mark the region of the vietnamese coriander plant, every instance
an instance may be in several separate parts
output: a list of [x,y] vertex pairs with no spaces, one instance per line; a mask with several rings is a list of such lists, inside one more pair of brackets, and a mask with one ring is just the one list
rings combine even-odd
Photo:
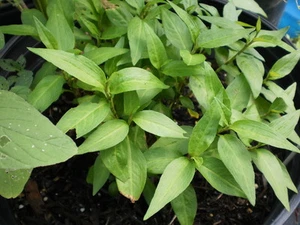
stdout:
[[[237,20],[242,10],[237,9],[233,2],[229,1],[220,12],[213,6],[192,0],[165,1],[161,0],[111,0],[49,0],[39,2],[36,9],[23,9],[22,14],[22,25],[0,26],[0,35],[3,40],[3,34],[28,35],[42,42],[41,48],[27,48],[45,60],[40,69],[32,72],[25,69],[26,60],[22,56],[17,60],[1,59],[0,66],[13,74],[6,78],[0,76],[0,195],[8,198],[15,197],[21,192],[33,168],[62,162],[75,155],[97,152],[95,163],[88,173],[88,181],[93,184],[93,195],[98,192],[110,176],[114,177],[120,193],[134,203],[143,195],[149,204],[144,220],[146,220],[170,202],[180,224],[193,224],[197,206],[196,194],[191,182],[197,172],[213,187],[224,194],[246,198],[254,206],[256,200],[254,170],[260,170],[285,208],[289,209],[288,189],[297,192],[284,164],[273,152],[278,149],[300,152],[296,146],[300,141],[295,129],[298,122],[300,111],[295,109],[293,100],[296,90],[296,82],[284,89],[277,84],[278,80],[288,75],[299,61],[300,53],[281,40],[288,29],[274,31],[262,30],[260,18],[254,26]],[[74,104],[55,125],[41,113],[65,93],[72,93]],[[265,60],[256,48],[271,48],[276,46],[286,49],[287,53],[269,68],[264,67]],[[64,133],[74,129],[77,137],[72,139]],[[77,147],[74,139],[84,140]]]

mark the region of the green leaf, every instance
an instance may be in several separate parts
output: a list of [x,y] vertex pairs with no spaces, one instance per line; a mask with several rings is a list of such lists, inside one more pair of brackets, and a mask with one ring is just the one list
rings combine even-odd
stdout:
[[52,64],[46,61],[47,62],[44,62],[39,70],[38,70],[33,78],[33,82],[32,83],[31,88],[35,88],[38,83],[45,77],[49,75],[54,75],[56,71],[57,68]]
[[180,55],[182,58],[185,64],[189,66],[199,65],[200,64],[206,60],[206,57],[202,54],[192,54],[187,50],[180,50]]
[[93,187],[93,195],[97,195],[95,194],[101,189],[108,179],[110,174],[109,170],[108,170],[104,164],[101,159],[101,155],[102,154],[98,155],[95,161],[93,168],[93,183],[92,181]]
[[26,36],[30,36],[37,37],[38,35],[36,30],[34,26],[26,25],[8,25],[4,26],[0,26],[0,32],[4,34],[17,35],[22,36],[20,35]]
[[160,39],[153,30],[148,24],[144,22],[143,25],[144,25],[144,29],[146,33],[147,37],[146,40],[149,58],[153,66],[158,69],[167,61],[167,54],[164,46],[161,40]]
[[29,95],[28,98],[28,102],[32,104],[35,108],[42,112],[48,108],[52,103],[58,99],[61,94],[63,90],[63,85],[65,81],[63,77],[58,75],[48,75],[41,80],[34,89]]
[[165,89],[169,87],[166,85],[150,72],[144,69],[143,69],[136,67],[128,67],[130,68],[125,68],[113,73],[109,79],[108,81],[108,85],[109,89],[112,94],[116,94],[130,91],[148,89]]
[[180,18],[178,15],[166,9],[162,8],[162,19],[163,27],[165,31],[165,33],[168,39],[172,44],[173,45],[180,50],[186,49],[187,50],[191,50],[193,42],[190,34],[188,29],[186,25]]
[[231,126],[230,124],[230,129],[234,130],[236,132],[241,136],[245,138],[249,138],[269,145],[297,152],[300,152],[297,147],[290,143],[285,137],[281,135],[275,130],[270,126],[264,123],[252,120],[242,120],[234,122]]
[[53,49],[58,49],[58,44],[55,38],[52,34],[50,30],[45,27],[35,16],[34,18],[35,26],[37,30],[39,37],[45,46],[46,48]]
[[300,57],[300,50],[293,52],[288,54],[277,60],[270,70],[268,74],[268,79],[272,80],[276,80],[285,77],[285,76],[290,74],[296,65],[299,61]]
[[162,68],[162,72],[167,75],[174,77],[183,77],[188,76],[199,75],[202,71],[200,66],[198,65],[194,65],[190,66],[185,63],[185,62],[178,60],[170,60],[169,62],[165,64]]
[[203,20],[219,27],[219,28],[238,29],[242,29],[244,28],[235,21],[232,21],[226,18],[222,17],[203,16],[200,16],[201,20]]
[[289,203],[289,199],[288,195],[287,188],[284,182],[285,178],[283,174],[282,169],[277,159],[270,151],[263,149],[257,149],[253,151],[251,151],[251,153],[253,161],[257,167],[263,174],[274,191],[277,198],[281,201],[285,208],[289,211],[290,208]]
[[255,13],[261,14],[262,15],[266,17],[268,16],[266,14],[256,1],[252,0],[232,0],[232,2],[236,7],[251,11]]
[[34,18],[36,18],[44,25],[46,24],[47,20],[42,12],[38,10],[33,8],[34,9],[28,9],[22,10],[21,14],[21,18],[22,24],[27,25],[35,26],[35,23]]
[[130,22],[128,25],[128,29],[127,33],[129,42],[131,57],[133,66],[134,65],[141,59],[143,51],[146,50],[146,45],[147,47],[145,33],[144,29],[143,22],[139,17],[134,17]]
[[0,49],[2,49],[5,45],[5,38],[3,33],[1,31],[0,34]]
[[139,14],[142,10],[144,6],[145,5],[144,0],[126,0],[127,3],[133,7],[137,9],[137,10]]
[[112,8],[106,9],[106,14],[109,20],[117,27],[128,27],[133,17],[131,13],[129,11],[125,4],[118,6],[114,5]]
[[83,55],[93,61],[98,65],[99,65],[105,62],[110,59],[120,55],[122,55],[128,52],[128,49],[123,48],[107,47],[100,47],[84,53]]
[[1,116],[0,127],[0,168],[5,169],[13,169],[17,170],[49,165],[65,161],[77,153],[77,148],[74,142],[54,125],[31,105],[15,94],[7,91],[0,91],[0,112]]
[[173,200],[181,194],[190,184],[194,176],[195,172],[195,168],[193,162],[185,157],[181,157],[172,161],[166,168],[164,172],[161,177],[154,195],[149,207],[144,217],[144,220],[148,219],[162,208],[168,203]]
[[257,98],[261,91],[262,86],[264,73],[265,72],[263,63],[259,60],[252,56],[247,55],[243,54],[244,55],[238,55],[236,59],[237,64],[243,74],[248,82],[249,85],[252,91],[254,99],[255,98]]
[[46,24],[46,26],[50,31],[57,41],[58,47],[61,50],[70,50],[74,48],[75,44],[75,37],[73,31],[68,22],[62,10],[58,4],[52,4],[52,8],[48,7],[49,10],[47,12],[48,16],[48,20]]
[[106,122],[98,127],[94,132],[90,134],[86,140],[79,146],[78,153],[81,154],[89,152],[93,152],[107,149],[112,147],[123,141],[126,136],[127,136],[129,129],[128,124],[123,120],[118,119],[114,119]]
[[296,193],[298,193],[297,187],[295,186],[287,169],[283,162],[282,162],[277,158],[278,161],[281,167],[284,178],[284,182],[287,188],[295,192]]
[[82,15],[79,19],[82,23],[84,27],[86,27],[88,31],[87,31],[90,35],[98,40],[100,38],[101,34],[99,28],[92,22],[87,19],[83,16]]
[[177,197],[171,201],[171,204],[177,218],[180,223],[180,224],[189,225],[193,225],[197,210],[197,198],[196,193],[191,184],[190,186]]
[[144,110],[135,114],[132,119],[136,124],[144,130],[150,133],[163,137],[184,138],[184,133],[187,133],[181,128],[173,121],[168,117],[163,114],[150,110]]
[[77,55],[59,50],[48,49],[38,48],[28,48],[29,50],[45,59],[53,64],[59,68],[65,71],[79,80],[85,83],[97,88],[98,91],[104,92],[104,87],[106,80],[105,74],[100,67],[92,61],[85,57],[81,55]]
[[228,45],[233,43],[249,35],[250,31],[251,30],[241,29],[219,28],[215,28],[213,29],[207,30],[203,30],[199,35],[197,39],[197,46],[204,48],[215,48]]
[[126,116],[130,116],[136,112],[139,108],[140,107],[140,103],[139,98],[136,92],[137,91],[129,91],[131,92],[126,92],[122,95],[124,95],[124,113]]
[[192,157],[199,156],[206,150],[207,150],[216,137],[219,125],[219,123],[221,116],[218,110],[215,109],[219,106],[217,106],[215,101],[214,101],[211,106],[204,114],[193,129],[193,131],[191,135],[189,143],[188,152]]
[[31,169],[13,170],[4,169],[0,169],[0,196],[2,196],[6,198],[15,198],[23,191],[24,187],[28,180],[30,176],[32,170]]
[[125,148],[126,152],[127,165],[125,169],[126,170],[126,174],[128,174],[128,178],[125,182],[120,179],[116,180],[118,188],[121,194],[127,198],[131,200],[132,204],[133,203],[139,199],[141,194],[142,194],[146,181],[147,177],[147,174],[146,161],[143,154],[140,150],[134,143],[130,141],[128,137],[124,140],[124,141],[127,147]]
[[95,128],[106,118],[110,111],[109,104],[103,98],[99,103],[85,102],[81,104],[74,108],[69,109],[63,116],[59,121],[56,126],[64,132],[66,132],[72,129],[76,129],[76,137],[79,138],[93,130]]
[[236,196],[246,198],[245,194],[244,193],[229,171],[221,160],[213,157],[203,157],[203,161],[200,165],[196,164],[196,168],[201,174],[209,183],[211,186],[222,193],[233,196]]
[[232,175],[245,194],[252,205],[255,205],[255,190],[254,171],[252,165],[252,160],[250,154],[242,142],[232,134],[228,134],[220,136],[218,143],[218,150],[221,160]]

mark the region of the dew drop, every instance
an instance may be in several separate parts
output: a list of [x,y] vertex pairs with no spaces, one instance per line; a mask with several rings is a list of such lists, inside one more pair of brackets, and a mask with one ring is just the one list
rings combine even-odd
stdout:
[[26,131],[29,131],[31,129],[27,128]]
[[35,145],[32,145],[32,148],[35,148]]
[[44,146],[47,146],[49,144],[45,143],[44,142]]
[[52,136],[54,135],[49,135],[50,138],[54,137]]
[[42,152],[46,151],[44,150],[46,149],[42,149]]

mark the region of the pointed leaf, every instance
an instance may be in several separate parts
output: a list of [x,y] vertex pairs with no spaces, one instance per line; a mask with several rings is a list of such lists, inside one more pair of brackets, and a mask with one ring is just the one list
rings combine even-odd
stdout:
[[101,153],[96,159],[93,168],[93,183],[92,181],[93,187],[93,195],[96,195],[99,190],[101,189],[108,179],[110,174],[109,170],[106,168],[102,160],[101,159]]
[[128,124],[123,120],[118,119],[114,119],[106,122],[98,127],[94,132],[89,135],[87,139],[83,142],[83,144],[79,146],[78,153],[81,154],[89,152],[93,152],[107,149],[112,147],[123,141],[126,136],[127,136],[129,129]]
[[52,103],[58,99],[61,94],[63,90],[63,85],[65,81],[63,77],[58,75],[51,75],[44,77],[37,85],[29,95],[28,98],[28,102],[32,104],[35,108],[42,112],[48,108]]
[[181,128],[173,121],[168,117],[163,114],[150,110],[144,110],[135,114],[132,120],[145,131],[149,132],[162,137],[184,138],[183,133],[187,133]]
[[59,68],[65,71],[71,75],[85,83],[97,88],[97,90],[103,92],[106,78],[104,73],[99,66],[92,61],[81,55],[77,55],[59,50],[48,49],[36,48],[28,48],[29,50],[45,59],[53,64]]
[[37,30],[39,37],[43,43],[46,47],[46,48],[53,49],[58,49],[58,44],[55,38],[52,34],[50,30],[45,27],[35,16],[34,18],[35,26]]
[[281,135],[275,130],[271,127],[264,123],[256,121],[250,120],[241,120],[234,122],[231,126],[230,124],[230,129],[234,130],[236,132],[241,136],[245,138],[249,138],[269,145],[297,152],[300,152],[297,147],[290,143],[285,137]]
[[0,127],[0,168],[5,169],[25,169],[54,164],[65,161],[77,153],[77,148],[74,142],[66,135],[55,126],[45,117],[31,105],[15,94],[7,91],[0,91],[0,112],[1,116]]
[[128,52],[128,49],[123,48],[107,47],[100,47],[84,53],[83,55],[93,61],[98,65],[99,65],[107,61],[107,60],[126,53]]
[[185,157],[180,157],[180,158],[173,160],[166,168],[164,172],[161,177],[154,195],[152,199],[149,207],[144,217],[144,220],[148,219],[162,208],[168,203],[174,199],[182,193],[190,184],[194,176],[195,170],[193,162]]
[[180,50],[180,55],[182,58],[185,64],[189,66],[198,65],[205,61],[206,59],[205,55],[201,54],[192,54],[187,50]]
[[118,71],[113,73],[109,79],[108,82],[109,89],[112,94],[116,94],[130,91],[148,89],[165,89],[169,87],[162,82],[158,79],[158,78],[148,71],[147,70],[135,67],[130,67],[128,68],[122,69]]
[[230,172],[245,194],[252,205],[255,205],[255,190],[254,175],[254,171],[252,166],[252,162],[251,155],[241,141],[233,135],[229,134],[220,136],[218,143],[218,150],[220,157],[222,161],[226,167]]
[[91,131],[101,123],[106,117],[110,111],[109,105],[106,101],[102,99],[99,103],[85,102],[76,107],[69,110],[62,117],[57,124],[57,127],[66,133],[67,131],[72,129],[76,129],[76,136],[77,138],[81,137]]

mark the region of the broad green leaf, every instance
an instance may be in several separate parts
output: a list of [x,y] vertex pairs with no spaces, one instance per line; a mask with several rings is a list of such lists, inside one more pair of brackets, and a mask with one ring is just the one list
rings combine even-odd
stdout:
[[219,125],[219,123],[221,116],[218,110],[215,109],[219,106],[217,106],[214,101],[211,106],[204,114],[195,126],[191,135],[189,143],[188,152],[192,157],[199,156],[206,150],[207,150],[216,137]]
[[232,0],[232,2],[236,7],[251,11],[255,13],[261,14],[262,15],[266,17],[268,16],[266,14],[256,1],[252,0]]
[[170,1],[169,2],[169,3],[175,11],[177,14],[186,25],[190,33],[191,37],[193,41],[194,44],[196,40],[200,32],[200,27],[198,23],[196,22],[195,18],[194,18],[186,11],[182,9]]
[[171,60],[162,67],[162,72],[167,75],[174,77],[184,77],[196,75],[200,75],[202,71],[200,65],[192,65],[190,66],[185,63],[185,62],[178,60]]
[[23,191],[24,187],[28,180],[30,176],[32,169],[12,170],[4,169],[0,169],[0,196],[2,196],[6,198],[16,198]]
[[93,168],[93,195],[96,195],[99,190],[101,189],[108,179],[110,174],[109,170],[106,168],[101,159],[101,155],[102,154],[98,155],[95,161]]
[[160,69],[163,64],[167,61],[167,54],[164,46],[161,40],[160,39],[153,30],[146,22],[143,23],[145,32],[147,36],[146,40],[149,58],[152,64],[155,68]]
[[124,104],[123,109],[124,107],[124,113],[126,116],[130,116],[136,112],[139,109],[140,105],[139,98],[136,92],[137,91],[129,91],[131,92],[126,92],[123,94],[124,98]]
[[65,71],[79,80],[96,88],[100,91],[104,93],[104,87],[106,80],[105,74],[100,67],[92,61],[85,57],[81,55],[77,55],[59,50],[48,49],[36,48],[28,48],[29,50],[45,59],[53,64],[59,68]]
[[219,27],[219,28],[234,29],[242,29],[244,28],[235,21],[232,21],[226,18],[222,17],[203,16],[200,16],[201,20],[203,20]]
[[191,184],[190,186],[177,197],[171,201],[172,208],[174,211],[180,224],[189,225],[193,225],[197,210],[197,198],[196,193]]
[[277,60],[275,64],[273,65],[268,74],[268,79],[272,80],[276,80],[282,78],[291,73],[295,66],[299,61],[300,57],[300,50],[293,52],[288,54]]
[[285,137],[280,134],[270,126],[264,123],[256,121],[250,120],[242,120],[234,122],[231,126],[230,124],[230,129],[231,129],[238,133],[241,137],[248,138],[276,147],[293,151],[298,152],[300,152],[297,147],[290,143]]
[[44,77],[37,85],[29,95],[28,98],[28,102],[32,104],[35,108],[42,112],[48,108],[52,103],[58,99],[61,94],[63,90],[63,85],[65,81],[63,77],[58,75],[51,75]]
[[228,45],[237,41],[249,35],[250,31],[251,30],[241,29],[219,28],[215,28],[213,29],[207,30],[203,30],[199,35],[197,39],[197,46],[204,48],[214,48]]
[[35,23],[34,18],[36,18],[44,25],[46,24],[47,20],[42,12],[38,10],[33,8],[34,9],[28,9],[22,10],[21,14],[21,18],[22,24],[27,25],[35,26]]
[[165,89],[169,87],[166,85],[150,72],[144,69],[136,67],[128,67],[130,68],[125,68],[113,73],[109,79],[108,82],[108,86],[111,94],[116,94],[131,91],[137,90],[150,89]]
[[134,143],[130,141],[128,137],[124,140],[124,141],[127,147],[126,150],[127,165],[125,169],[127,170],[126,173],[128,174],[128,178],[125,182],[119,179],[116,180],[118,188],[121,194],[125,196],[127,198],[133,203],[139,199],[141,194],[142,194],[146,181],[147,177],[147,174],[146,161],[143,154],[140,150]]
[[37,37],[38,35],[38,34],[34,26],[26,25],[6,25],[4,26],[0,26],[0,32],[4,34],[16,35],[29,36]]
[[285,178],[283,174],[282,169],[277,159],[270,151],[263,149],[257,149],[253,151],[251,151],[251,153],[253,161],[257,167],[263,174],[274,191],[277,197],[288,211],[289,211],[290,208],[289,203],[289,199],[288,195],[287,188],[284,182]]
[[182,155],[180,151],[162,147],[158,147],[156,148],[152,148],[144,152],[144,155],[147,162],[147,169],[148,173],[155,174],[162,174],[165,169],[169,163],[178,158]]
[[166,168],[164,172],[161,177],[154,195],[152,199],[148,209],[144,217],[144,221],[149,218],[156,213],[168,203],[173,200],[181,194],[190,184],[194,176],[195,172],[195,168],[193,162],[185,157],[181,157],[172,161]]
[[252,56],[247,55],[243,54],[245,55],[238,55],[236,59],[238,67],[239,67],[242,73],[245,77],[252,91],[254,98],[257,98],[261,91],[262,86],[263,82],[264,71],[264,67],[263,63],[259,60]]
[[46,62],[43,63],[41,67],[36,73],[33,79],[33,81],[31,87],[31,88],[35,88],[38,83],[45,77],[49,75],[54,75],[56,71],[57,68],[52,64],[46,61]]
[[72,139],[63,133],[38,111],[31,105],[15,94],[7,91],[0,91],[0,112],[1,116],[0,127],[0,168],[14,170],[25,169],[54,164],[65,161],[77,153],[77,148]]
[[144,29],[143,22],[139,17],[134,17],[130,22],[128,25],[128,29],[127,33],[129,42],[131,57],[133,66],[134,65],[141,59],[143,51],[146,50],[146,46],[147,46],[146,42],[146,38]]
[[52,34],[55,38],[57,42],[59,50],[70,50],[74,48],[75,44],[75,37],[73,31],[68,22],[62,10],[59,6],[58,4],[53,4],[50,11],[49,9],[48,12],[48,20],[46,24],[46,27],[50,30]]
[[106,118],[110,111],[109,104],[103,98],[99,103],[85,102],[81,104],[74,108],[69,109],[58,122],[56,126],[64,132],[66,132],[72,129],[76,129],[76,137],[79,138],[93,130],[95,128]]
[[232,110],[233,109],[237,109],[235,110],[242,111],[247,106],[250,99],[251,94],[251,90],[247,81],[244,76],[240,75],[236,77],[235,78],[231,83],[230,83],[226,89],[226,92],[230,100]]
[[223,162],[219,159],[212,157],[203,157],[203,161],[200,165],[196,164],[196,168],[201,174],[210,184],[211,186],[222,193],[233,196],[236,196],[246,198],[245,194],[244,193],[241,189],[237,182],[235,180],[232,175],[225,166]]
[[192,43],[192,38],[188,29],[186,25],[180,18],[178,15],[166,9],[162,8],[162,19],[163,27],[165,31],[165,33],[168,39],[172,44],[173,45],[180,50],[191,50],[193,42]]
[[284,113],[287,108],[287,104],[285,103],[284,99],[283,99],[279,97],[280,98],[276,98],[272,104],[270,106],[269,111],[272,113]]
[[206,60],[206,57],[202,54],[192,54],[187,50],[180,50],[180,55],[182,58],[185,64],[189,66],[199,65],[200,64]]
[[145,5],[144,0],[126,0],[127,3],[133,7],[137,9],[137,10],[139,14],[142,10],[144,6]]
[[128,52],[128,49],[123,48],[107,47],[100,47],[84,53],[83,55],[93,61],[98,65],[99,65],[105,62],[110,59],[120,55],[122,55]]
[[247,197],[251,204],[255,206],[255,187],[254,174],[254,170],[252,166],[252,160],[250,154],[242,142],[232,134],[227,134],[225,135],[221,135],[218,142],[218,151],[221,159],[224,164]]
[[58,49],[58,44],[55,38],[52,34],[50,30],[45,27],[38,19],[34,17],[35,26],[37,30],[39,37],[43,43],[46,47],[46,48],[53,49]]
[[133,17],[131,13],[129,11],[129,7],[127,8],[125,4],[119,6],[113,5],[113,7],[106,9],[106,14],[109,20],[117,27],[128,27]]
[[81,154],[89,152],[93,152],[107,149],[112,147],[123,141],[126,136],[127,136],[129,129],[128,124],[123,120],[118,119],[114,119],[106,122],[98,127],[94,132],[90,134],[86,140],[79,146],[78,153]]
[[135,126],[131,126],[133,127],[130,127],[129,135],[128,135],[131,141],[135,143],[141,151],[144,151],[148,149],[148,145],[147,143],[145,131],[140,128],[141,127]]
[[135,114],[132,119],[136,124],[144,130],[150,133],[163,137],[184,138],[184,133],[187,133],[181,128],[173,121],[168,117],[163,114],[150,110],[144,110]]

